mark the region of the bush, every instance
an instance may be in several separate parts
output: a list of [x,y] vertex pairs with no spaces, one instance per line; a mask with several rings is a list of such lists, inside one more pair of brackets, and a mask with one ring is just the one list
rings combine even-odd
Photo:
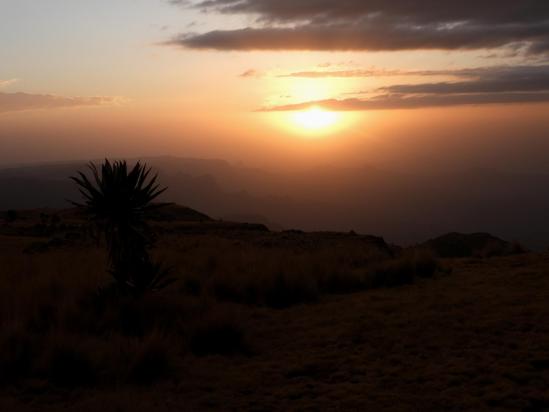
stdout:
[[190,340],[190,348],[195,355],[202,356],[215,354],[224,355],[249,354],[252,352],[244,329],[234,314],[226,313],[220,311],[206,314],[195,327]]
[[114,285],[96,291],[87,293],[66,311],[65,318],[66,327],[74,333],[83,333],[103,337],[114,333],[129,337],[142,337],[147,336],[156,331],[178,331],[179,323],[193,315],[193,300],[175,293],[171,294],[161,293],[137,296],[124,289],[119,289]]
[[326,271],[319,277],[319,289],[324,293],[349,293],[361,290],[365,288],[365,282],[359,271],[348,268],[346,269],[338,269]]
[[283,269],[278,271],[259,275],[255,277],[244,275],[240,277],[233,275],[217,275],[212,279],[210,289],[216,298],[222,301],[226,301],[246,304],[263,305],[274,308],[285,308],[296,304],[312,302],[316,301],[318,297],[318,288],[316,280],[310,275],[298,271],[290,273]]
[[377,265],[377,267],[373,269],[371,280],[371,287],[377,288],[382,287],[394,287],[414,283],[414,276],[413,267],[411,267],[407,259],[399,259],[401,260],[388,261],[384,263]]
[[438,262],[428,250],[413,249],[403,253],[400,257],[380,263],[374,266],[371,272],[370,279],[370,287],[394,287],[413,283],[416,278],[428,278],[433,277],[438,269]]
[[[247,250],[239,255],[218,256],[214,266],[206,262],[212,259],[204,259],[204,265],[185,275],[180,292],[195,296],[199,294],[215,296],[218,300],[244,304],[261,305],[276,308],[284,308],[298,304],[316,302],[321,294],[350,293],[374,287],[389,287],[412,283],[416,277],[426,278],[434,276],[438,269],[438,263],[430,251],[423,249],[413,249],[402,251],[396,257],[372,252],[367,249],[357,250],[343,248],[339,250],[321,250],[314,253],[282,250]],[[205,273],[201,278],[194,273]]]
[[275,308],[285,308],[296,304],[316,301],[318,297],[318,289],[315,280],[310,277],[297,274],[293,275],[279,272],[265,287],[264,292],[265,305]]
[[439,264],[437,260],[431,251],[424,249],[414,249],[412,253],[412,264],[414,267],[414,273],[416,277],[425,278],[430,278],[434,276],[439,268]]

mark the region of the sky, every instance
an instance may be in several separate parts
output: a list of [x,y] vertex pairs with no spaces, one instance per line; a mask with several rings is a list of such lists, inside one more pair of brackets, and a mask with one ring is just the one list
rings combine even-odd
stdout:
[[256,167],[305,168],[320,164],[356,165],[369,164],[407,171],[434,171],[483,167],[524,171],[549,171],[545,153],[549,150],[549,3],[544,0],[409,1],[355,0],[0,0],[0,165],[78,159],[164,155],[224,159]]

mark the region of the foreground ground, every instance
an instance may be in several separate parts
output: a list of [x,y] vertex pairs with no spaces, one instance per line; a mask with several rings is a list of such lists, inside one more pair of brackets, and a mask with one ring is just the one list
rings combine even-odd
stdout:
[[396,411],[489,410],[538,411],[549,410],[549,258],[548,254],[527,254],[514,257],[458,260],[451,263],[454,271],[398,288],[370,290],[351,294],[323,296],[318,302],[279,309],[245,306],[241,318],[251,335],[253,354],[231,356],[186,356],[181,360],[180,373],[176,378],[151,385],[90,386],[70,389],[56,389],[41,381],[3,388],[0,400],[0,409],[6,411],[66,411],[225,410],[392,410]]
[[[264,226],[215,221],[193,210],[175,206],[149,218],[158,240],[152,257],[170,270],[175,282],[165,289],[136,296],[114,287],[106,268],[105,248],[93,234],[93,227],[73,210],[7,213],[0,225],[0,411],[157,411],[250,410],[261,411],[312,410],[392,410],[396,411],[483,410],[549,411],[549,254],[520,253],[521,248],[482,233],[469,236],[450,234],[407,250],[385,243],[383,238],[346,233],[269,232]],[[466,256],[466,258],[437,260],[436,256]]]

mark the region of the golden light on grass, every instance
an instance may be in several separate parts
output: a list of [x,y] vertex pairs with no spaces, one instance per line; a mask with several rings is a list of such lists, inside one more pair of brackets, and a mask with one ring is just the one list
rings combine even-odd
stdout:
[[325,110],[320,107],[311,107],[309,109],[297,112],[293,114],[292,119],[295,125],[300,128],[310,131],[321,130],[327,130],[334,126],[339,121],[340,117],[338,113]]

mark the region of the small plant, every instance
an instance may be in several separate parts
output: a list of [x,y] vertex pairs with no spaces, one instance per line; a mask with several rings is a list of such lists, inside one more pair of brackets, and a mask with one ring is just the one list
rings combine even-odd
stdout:
[[70,177],[78,186],[79,191],[85,200],[84,204],[72,202],[76,206],[84,210],[105,238],[108,252],[109,270],[119,285],[141,292],[162,288],[173,281],[167,278],[168,271],[158,264],[151,261],[148,250],[153,244],[152,232],[144,219],[147,213],[164,204],[152,204],[154,200],[168,188],[161,188],[157,183],[157,175],[151,176],[151,168],[138,162],[130,170],[125,161],[110,162],[106,159],[100,170],[92,163],[88,164],[92,175],[91,179],[81,172],[75,177]]

